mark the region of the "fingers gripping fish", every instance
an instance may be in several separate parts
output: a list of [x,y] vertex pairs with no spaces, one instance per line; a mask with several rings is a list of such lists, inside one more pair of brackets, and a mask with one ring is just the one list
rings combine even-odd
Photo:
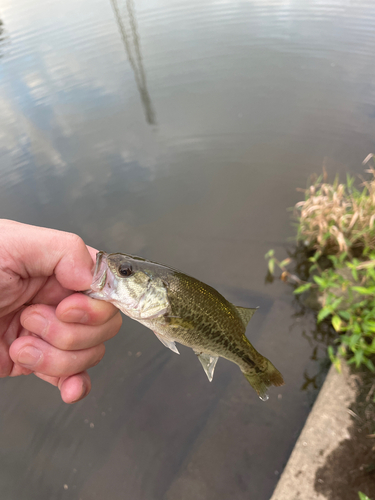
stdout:
[[279,386],[284,384],[282,376],[269,360],[256,351],[245,335],[246,326],[257,309],[238,307],[233,305],[214,289],[198,280],[169,267],[137,257],[119,253],[109,254],[100,251],[97,255],[96,267],[91,288],[87,293],[91,297],[113,303],[117,307],[126,315],[151,329],[162,343],[174,352],[179,353],[175,342],[191,347],[197,355],[210,381],[212,380],[218,357],[222,357],[236,363],[262,400],[268,399],[267,390],[270,385]]

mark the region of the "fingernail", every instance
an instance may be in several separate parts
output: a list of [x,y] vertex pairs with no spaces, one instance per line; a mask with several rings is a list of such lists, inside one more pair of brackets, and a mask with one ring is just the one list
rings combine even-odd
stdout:
[[34,367],[38,363],[42,356],[42,352],[38,349],[32,346],[26,346],[20,350],[18,354],[17,361],[17,362],[23,366],[30,368]]
[[88,314],[84,311],[77,309],[72,308],[65,312],[63,316],[63,320],[70,322],[79,323],[85,323],[87,322],[89,318]]
[[42,335],[44,334],[47,328],[49,323],[47,319],[39,314],[37,313],[33,313],[24,320],[23,325],[26,329],[32,332],[37,334]]

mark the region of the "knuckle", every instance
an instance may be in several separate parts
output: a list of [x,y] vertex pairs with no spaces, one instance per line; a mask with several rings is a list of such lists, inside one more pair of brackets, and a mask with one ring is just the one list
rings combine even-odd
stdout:
[[63,334],[59,336],[56,343],[58,348],[66,351],[75,350],[76,337],[72,331],[66,330]]
[[66,233],[66,236],[69,241],[69,243],[75,247],[82,247],[86,248],[86,246],[82,238],[78,235],[74,233]]
[[100,363],[100,362],[104,356],[105,352],[105,348],[104,344],[100,344],[97,348],[98,349],[98,353],[96,355],[96,359],[94,359],[93,363],[95,363],[91,366],[95,366]]

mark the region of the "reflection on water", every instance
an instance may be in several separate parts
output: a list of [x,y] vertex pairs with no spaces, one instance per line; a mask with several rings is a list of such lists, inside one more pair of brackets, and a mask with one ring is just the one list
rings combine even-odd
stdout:
[[[331,322],[327,319],[316,324],[316,314],[320,307],[318,300],[318,295],[315,289],[310,289],[306,293],[294,295],[293,304],[295,311],[292,315],[293,321],[290,326],[290,332],[298,331],[307,342],[311,350],[310,360],[315,362],[310,370],[305,370],[303,374],[303,382],[300,389],[305,391],[313,388],[313,398],[315,395],[315,390],[320,388],[328,371],[330,363],[327,354],[327,347],[334,344],[337,337],[336,333],[332,326]],[[296,276],[304,282],[309,281],[311,277],[310,273],[311,263],[309,259],[314,255],[315,251],[306,247],[300,243],[297,244],[287,249],[287,255],[291,262],[286,266],[288,271],[292,276]],[[281,276],[276,279],[282,279],[286,293],[292,294],[296,286],[292,280],[284,279]],[[270,284],[275,283],[275,277],[277,270],[274,276],[268,269],[265,278],[265,283]],[[329,266],[330,261],[327,259],[322,266]]]
[[[120,12],[119,4],[121,1],[115,0],[111,0],[113,8],[119,28],[126,52],[133,70],[136,82],[145,111],[147,122],[153,126],[155,123],[155,115],[147,87],[146,78],[143,65],[137,28],[133,0],[126,0],[125,6]],[[125,0],[122,0],[123,4]]]
[[1,46],[4,41],[5,37],[4,32],[4,27],[3,22],[0,18],[0,57],[2,57],[2,48]]
[[314,338],[315,320],[307,315],[298,316],[300,309],[283,284],[264,285],[265,253],[272,247],[282,259],[286,237],[295,235],[286,209],[300,200],[295,188],[304,187],[311,172],[320,172],[323,159],[328,173],[362,171],[361,162],[373,148],[375,133],[375,7],[373,1],[315,0],[249,0],[245,2],[185,0],[63,0],[1,0],[0,15],[11,43],[0,42],[0,216],[76,232],[97,249],[134,253],[182,270],[215,287],[234,304],[259,308],[246,331],[252,343],[281,369],[287,384],[271,392],[268,403],[260,403],[234,365],[221,360],[212,383],[207,383],[194,354],[182,348],[180,357],[166,350],[149,331],[125,318],[121,334],[108,343],[105,360],[93,370],[93,392],[83,403],[64,407],[54,389],[31,377],[0,382],[0,488],[3,499],[33,500],[42,498],[96,500],[154,500],[243,498],[267,500],[309,410],[326,341],[323,334]]

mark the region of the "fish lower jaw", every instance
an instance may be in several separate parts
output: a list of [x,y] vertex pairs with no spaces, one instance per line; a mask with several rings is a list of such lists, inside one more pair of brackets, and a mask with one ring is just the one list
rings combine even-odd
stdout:
[[116,307],[125,315],[136,321],[140,321],[139,316],[139,312],[131,305],[124,305],[123,301],[121,301],[116,298],[111,298],[111,303]]

